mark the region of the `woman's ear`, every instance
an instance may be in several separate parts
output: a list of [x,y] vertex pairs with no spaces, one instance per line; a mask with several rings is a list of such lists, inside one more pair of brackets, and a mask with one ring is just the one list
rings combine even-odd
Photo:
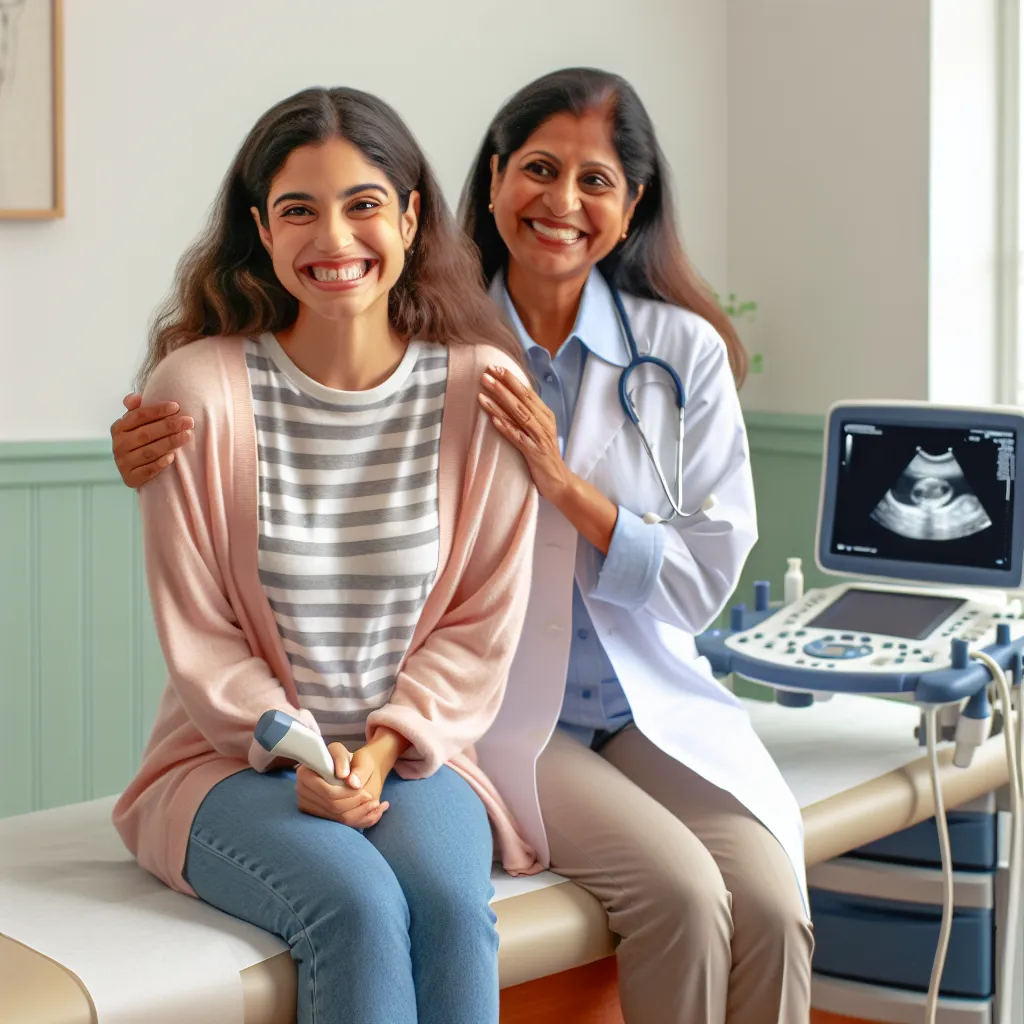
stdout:
[[625,213],[625,218],[623,228],[623,238],[628,233],[629,227],[637,206],[644,195],[645,189],[645,185],[641,184],[638,187],[637,193],[633,200],[628,204]]
[[406,208],[401,217],[400,229],[405,250],[409,251],[417,235],[421,204],[421,197],[418,191],[414,190],[410,193]]
[[262,244],[272,259],[272,240],[270,232],[268,228],[264,226],[259,210],[255,207],[251,207],[251,213],[254,219]]

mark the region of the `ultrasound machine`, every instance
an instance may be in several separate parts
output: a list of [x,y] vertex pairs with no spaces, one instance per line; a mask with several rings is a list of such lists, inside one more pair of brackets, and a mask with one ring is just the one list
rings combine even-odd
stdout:
[[[730,674],[773,688],[776,703],[800,709],[839,692],[913,701],[922,709],[922,739],[928,746],[945,885],[942,926],[929,989],[927,1020],[934,1021],[952,917],[952,868],[939,777],[937,746],[944,724],[955,743],[953,764],[966,768],[975,749],[997,728],[1003,733],[1009,767],[1012,814],[1008,921],[1020,921],[1024,720],[1021,712],[1021,678],[1024,661],[1024,616],[1019,598],[1024,558],[1024,504],[1016,488],[1024,467],[1024,411],[1013,408],[944,407],[928,403],[840,403],[829,409],[815,543],[817,568],[844,581],[828,587],[789,594],[790,602],[772,603],[768,583],[755,583],[754,607],[733,606],[728,629],[711,629],[697,638],[698,649],[719,676]],[[1004,970],[1015,962],[1013,926],[1003,945]],[[1003,998],[999,1022],[1010,1024],[1010,1000]]]

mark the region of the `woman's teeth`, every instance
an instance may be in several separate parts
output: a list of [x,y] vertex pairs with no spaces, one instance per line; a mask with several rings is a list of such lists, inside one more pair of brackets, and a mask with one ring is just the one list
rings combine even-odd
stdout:
[[338,267],[314,266],[310,268],[313,277],[319,282],[346,281],[354,281],[363,277],[368,273],[373,261],[369,260],[354,261]]
[[577,229],[569,228],[553,227],[531,220],[530,225],[537,233],[551,239],[569,243],[576,242],[582,237],[583,233]]

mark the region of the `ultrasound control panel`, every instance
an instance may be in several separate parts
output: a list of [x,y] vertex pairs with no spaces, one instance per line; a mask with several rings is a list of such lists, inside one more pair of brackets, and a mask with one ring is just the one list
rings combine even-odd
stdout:
[[810,591],[800,601],[782,608],[753,627],[722,638],[730,650],[763,663],[829,673],[886,676],[927,673],[950,666],[951,640],[964,639],[972,650],[995,644],[998,624],[1008,623],[1012,639],[1024,636],[1024,624],[1016,604],[990,606],[955,595],[845,584],[830,588]]

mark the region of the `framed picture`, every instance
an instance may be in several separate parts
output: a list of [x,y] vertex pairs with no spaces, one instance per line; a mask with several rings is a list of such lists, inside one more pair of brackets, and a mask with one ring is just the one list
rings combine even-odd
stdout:
[[63,107],[62,0],[0,0],[0,219],[52,219],[64,216],[63,159]]

